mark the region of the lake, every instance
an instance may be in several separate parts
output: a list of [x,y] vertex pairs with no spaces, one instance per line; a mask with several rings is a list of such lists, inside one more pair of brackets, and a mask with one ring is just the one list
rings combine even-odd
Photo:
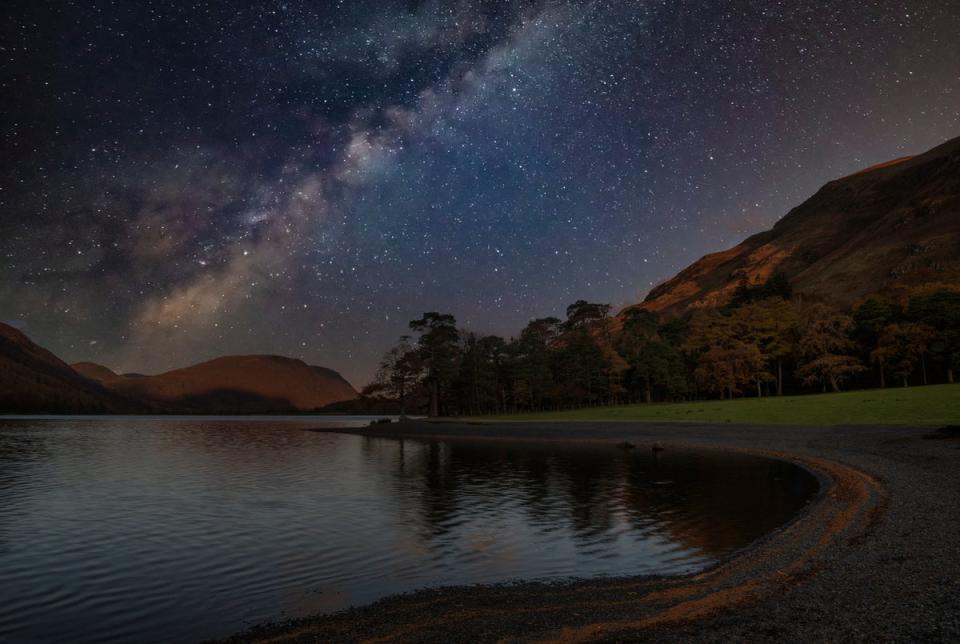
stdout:
[[722,452],[622,450],[606,445],[477,441],[396,440],[304,431],[314,427],[366,424],[367,418],[80,418],[0,419],[0,642],[187,642],[230,635],[257,623],[332,611],[428,586],[650,574],[679,575],[705,569],[791,519],[816,494],[817,482],[810,474],[789,463]]

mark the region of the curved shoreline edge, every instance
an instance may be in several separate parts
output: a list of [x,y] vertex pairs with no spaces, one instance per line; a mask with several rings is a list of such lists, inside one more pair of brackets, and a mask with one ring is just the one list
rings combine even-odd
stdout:
[[571,423],[473,424],[406,422],[357,430],[330,430],[380,438],[620,442],[627,439],[643,448],[660,441],[667,447],[725,449],[793,462],[813,473],[822,484],[816,499],[793,520],[717,566],[689,577],[604,579],[552,584],[534,583],[431,589],[387,598],[372,604],[332,614],[258,627],[234,637],[231,642],[483,642],[706,641],[814,641],[848,639],[855,641],[958,641],[960,631],[960,442],[924,440],[924,430],[893,427],[792,427]]

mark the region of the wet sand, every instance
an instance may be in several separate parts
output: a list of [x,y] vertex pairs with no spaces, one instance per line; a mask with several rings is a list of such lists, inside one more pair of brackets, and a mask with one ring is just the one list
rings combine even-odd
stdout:
[[606,423],[553,423],[471,424],[432,422],[405,422],[349,432],[384,437],[426,437],[453,440],[551,440],[632,443],[639,449],[651,449],[656,442],[666,447],[704,447],[747,452],[790,460],[814,472],[822,485],[817,499],[789,524],[706,572],[687,577],[610,579],[560,584],[521,584],[435,589],[398,596],[336,614],[259,627],[235,637],[234,642],[480,642],[757,641],[960,642],[960,439],[926,439],[932,430],[890,427],[806,427]]

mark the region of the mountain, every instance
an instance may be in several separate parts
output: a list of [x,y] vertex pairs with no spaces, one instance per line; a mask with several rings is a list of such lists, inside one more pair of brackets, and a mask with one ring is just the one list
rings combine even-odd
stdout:
[[104,366],[91,362],[80,362],[70,365],[73,370],[87,378],[104,384],[110,382],[121,379],[125,376],[116,373]]
[[338,372],[326,368],[306,365],[303,361],[277,356],[228,356],[154,376],[115,373],[107,367],[90,362],[69,365],[13,327],[0,323],[0,413],[61,413],[72,414],[95,413],[278,413],[316,410],[329,404],[357,398],[357,392]]
[[878,294],[895,298],[921,285],[960,284],[960,138],[956,138],[922,155],[897,159],[828,183],[810,199],[791,211],[770,230],[752,236],[734,248],[706,256],[652,290],[638,307],[674,317],[693,309],[723,305],[744,280],[751,285],[762,284],[776,272],[784,272],[798,295],[848,309],[870,296]]
[[0,413],[135,413],[152,411],[149,406],[107,388],[99,383],[84,377],[50,352],[34,343],[25,335],[13,327],[0,323]]
[[337,371],[308,365],[299,360],[279,356],[249,355],[223,357],[192,366],[152,376],[135,374],[121,375],[94,363],[78,363],[72,366],[79,372],[96,380],[115,392],[180,410],[202,413],[268,413],[312,411],[332,403],[355,399],[358,393]]

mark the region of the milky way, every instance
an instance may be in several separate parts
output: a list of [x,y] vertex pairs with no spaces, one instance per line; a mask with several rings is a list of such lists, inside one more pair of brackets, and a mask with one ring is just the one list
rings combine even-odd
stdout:
[[3,157],[0,173],[0,320],[14,324],[67,360],[91,359],[123,371],[154,372],[228,353],[278,353],[337,368],[358,385],[368,380],[382,351],[424,310],[450,311],[462,325],[481,332],[514,333],[531,317],[559,314],[578,297],[620,305],[637,302],[650,287],[696,258],[767,227],[827,181],[877,162],[923,150],[960,133],[960,4],[940,1],[798,1],[393,2],[158,2],[13,2],[2,27]]

